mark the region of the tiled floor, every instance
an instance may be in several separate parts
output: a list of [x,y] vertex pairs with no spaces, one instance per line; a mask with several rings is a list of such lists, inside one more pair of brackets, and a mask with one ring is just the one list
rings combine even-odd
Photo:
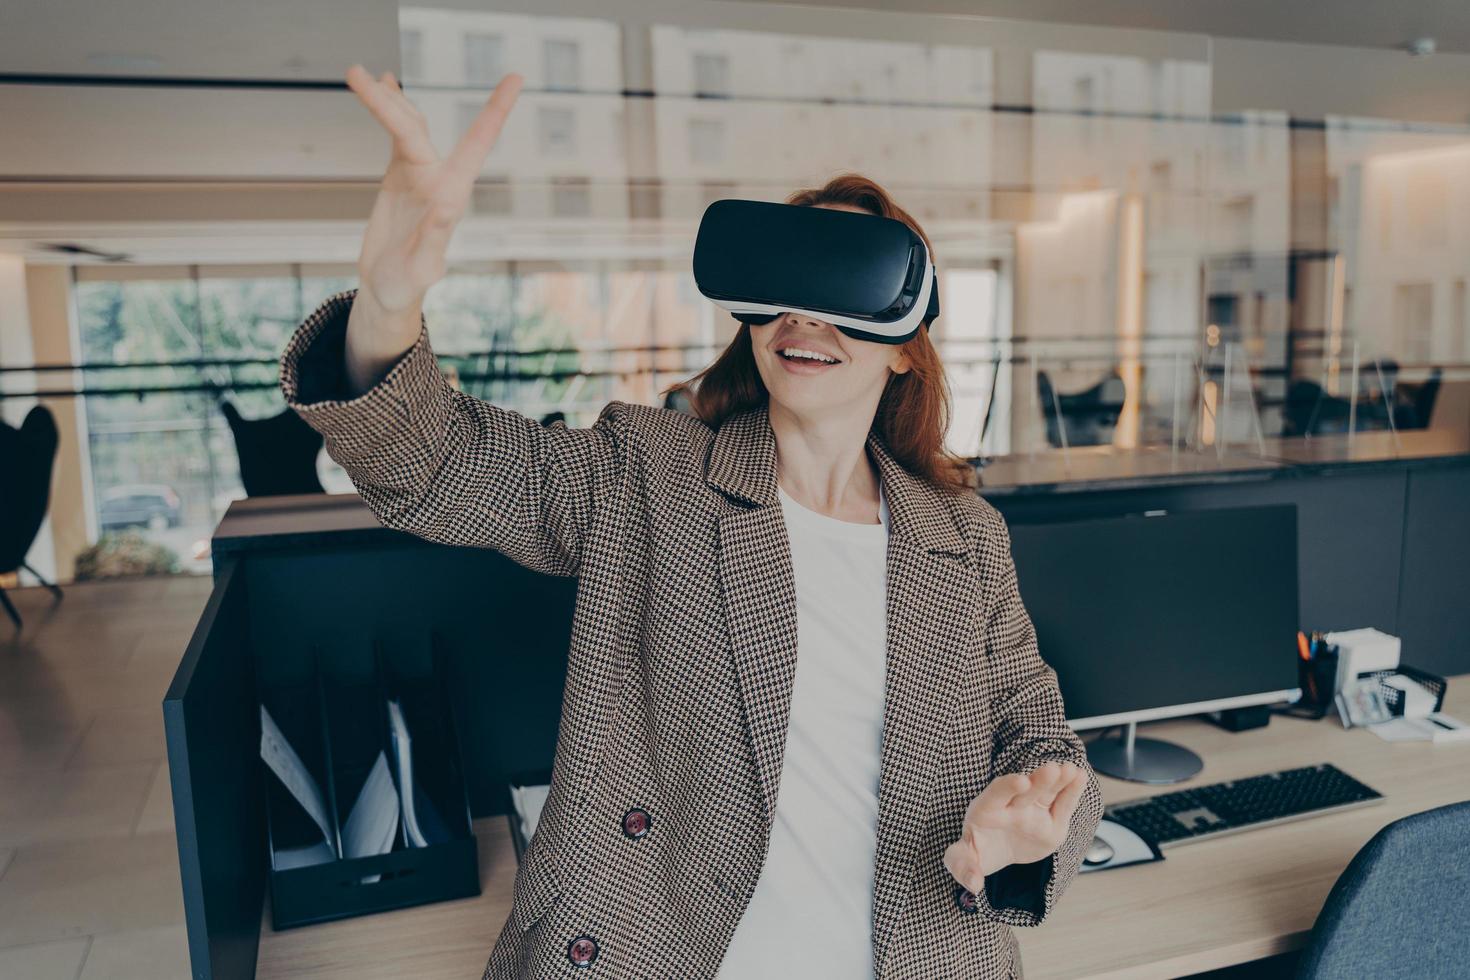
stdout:
[[162,726],[161,700],[212,586],[208,577],[175,577],[71,585],[58,605],[42,590],[25,589],[9,592],[27,623],[18,633],[0,616],[0,977],[4,980],[165,980],[189,977],[178,864]]

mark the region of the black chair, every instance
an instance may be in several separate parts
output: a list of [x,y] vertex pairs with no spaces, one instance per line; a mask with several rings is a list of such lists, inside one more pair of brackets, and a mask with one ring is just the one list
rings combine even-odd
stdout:
[[231,400],[222,399],[219,407],[229,424],[237,449],[241,479],[248,497],[290,494],[324,493],[324,489],[317,474],[317,460],[324,438],[289,407],[277,415],[262,419],[245,419]]
[[1047,372],[1037,371],[1038,394],[1049,444],[1057,448],[1063,446],[1061,421],[1065,420],[1066,446],[1104,445],[1111,442],[1124,402],[1125,387],[1121,375],[1115,370],[1087,390],[1071,394],[1057,394]]
[[1470,850],[1470,800],[1409,815],[1385,825],[1360,849],[1330,890],[1297,965],[1297,980],[1324,980],[1348,977],[1412,977],[1418,980],[1446,980],[1463,977],[1470,960],[1470,864],[1463,859]]
[[[42,404],[30,410],[18,429],[0,421],[0,573],[10,573],[25,568],[59,601],[63,595],[61,588],[47,580],[25,561],[48,511],[52,475],[59,442],[59,432],[52,412]],[[22,625],[22,618],[1,587],[0,604],[19,630]]]
[[1422,382],[1398,384],[1393,391],[1393,416],[1396,429],[1428,429],[1442,377],[1442,368],[1434,367],[1429,378]]
[[1302,377],[1290,382],[1283,407],[1283,436],[1302,436],[1347,431],[1351,408],[1349,400],[1328,394],[1317,382]]

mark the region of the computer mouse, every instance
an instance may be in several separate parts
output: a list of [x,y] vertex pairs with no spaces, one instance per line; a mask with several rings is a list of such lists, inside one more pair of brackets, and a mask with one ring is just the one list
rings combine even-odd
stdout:
[[1095,837],[1084,857],[1084,863],[1091,865],[1106,864],[1114,855],[1114,848],[1106,841],[1099,837]]

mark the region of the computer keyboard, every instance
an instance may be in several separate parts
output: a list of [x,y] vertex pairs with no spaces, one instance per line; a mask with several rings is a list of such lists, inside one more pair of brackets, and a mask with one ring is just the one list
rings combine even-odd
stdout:
[[1330,764],[1324,763],[1174,791],[1147,798],[1116,802],[1105,807],[1105,816],[1156,842],[1162,850],[1170,846],[1379,802],[1384,796]]

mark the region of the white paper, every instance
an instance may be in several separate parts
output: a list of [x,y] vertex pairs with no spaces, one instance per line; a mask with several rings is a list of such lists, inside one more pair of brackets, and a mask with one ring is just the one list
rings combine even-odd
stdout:
[[1382,678],[1380,683],[1403,691],[1402,700],[1402,716],[1408,718],[1422,718],[1434,711],[1437,698],[1433,692],[1408,676],[1397,674]]
[[418,824],[414,803],[414,786],[412,772],[411,742],[400,704],[396,701],[389,701],[390,734],[394,748],[399,778],[399,794],[406,835],[411,845],[417,847],[427,846],[427,841]]
[[521,787],[510,787],[514,806],[521,819],[521,826],[523,837],[528,842],[534,833],[550,789],[550,785],[534,785]]
[[1324,638],[1330,644],[1336,645],[1339,649],[1334,689],[1341,692],[1361,674],[1373,671],[1393,669],[1400,665],[1400,638],[1370,627],[1358,629],[1328,632]]
[[262,704],[261,709],[261,757],[320,828],[326,845],[331,849],[333,837],[325,801],[321,789]]
[[274,870],[281,871],[335,861],[335,856],[330,846],[325,843],[317,843],[301,847],[280,849],[274,853]]
[[1470,726],[1459,720],[1442,713],[1434,713],[1418,718],[1395,718],[1389,721],[1368,726],[1375,734],[1387,741],[1432,741],[1437,742],[1470,741]]
[[380,753],[350,813],[343,830],[343,856],[347,859],[390,853],[398,825],[398,805],[385,754]]

